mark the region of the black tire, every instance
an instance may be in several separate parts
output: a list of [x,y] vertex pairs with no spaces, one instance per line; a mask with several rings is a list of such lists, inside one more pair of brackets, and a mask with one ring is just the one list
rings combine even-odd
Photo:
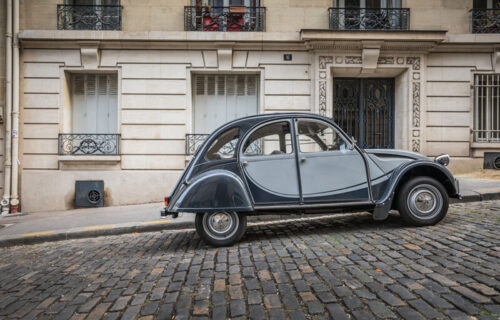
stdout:
[[[215,212],[211,213],[200,213],[196,215],[195,221],[195,225],[198,235],[207,243],[216,247],[223,246],[229,246],[240,240],[246,231],[247,222],[246,215],[242,213],[230,212]],[[230,224],[226,228],[224,223],[225,223]],[[222,222],[222,227],[219,228],[220,222]]]
[[399,191],[399,195],[397,201],[398,209],[401,217],[406,223],[417,226],[423,226],[434,225],[443,219],[448,211],[449,203],[448,195],[443,185],[433,178],[425,176],[413,178],[404,184]]

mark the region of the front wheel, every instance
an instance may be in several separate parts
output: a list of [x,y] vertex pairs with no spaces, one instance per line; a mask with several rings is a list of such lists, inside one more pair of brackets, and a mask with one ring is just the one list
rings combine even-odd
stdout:
[[433,178],[427,177],[415,177],[404,184],[399,192],[398,207],[402,219],[406,222],[413,225],[420,226],[434,225],[443,219],[447,213],[449,204],[448,199],[448,195],[442,184]]
[[240,240],[244,234],[246,229],[246,215],[241,213],[231,212],[209,212],[205,213],[196,214],[195,225],[198,235],[206,242],[214,246],[226,246],[231,245]]

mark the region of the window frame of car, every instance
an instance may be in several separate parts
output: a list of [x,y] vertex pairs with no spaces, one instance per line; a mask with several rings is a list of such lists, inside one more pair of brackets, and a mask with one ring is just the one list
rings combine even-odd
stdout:
[[[237,150],[239,149],[239,145],[242,139],[241,134],[243,130],[240,126],[232,126],[234,127],[227,128],[223,130],[220,132],[207,142],[207,146],[205,150],[203,150],[203,158],[205,162],[224,161],[232,160],[237,159]],[[214,144],[223,135],[227,133],[232,130],[236,130],[234,129],[238,130],[238,139],[235,145],[234,150],[231,157],[222,157],[219,159],[210,159],[208,156],[209,152]],[[231,140],[221,146],[221,148],[228,143],[233,140]]]
[[[298,154],[304,154],[302,155],[313,154],[323,154],[331,152],[340,152],[350,150],[354,150],[354,144],[337,125],[321,119],[311,118],[304,118],[298,117],[300,118],[295,118],[294,125],[295,134],[297,150]],[[323,124],[328,127],[331,127],[337,135],[339,137],[344,141],[345,145],[345,149],[313,151],[314,152],[301,151],[300,144],[300,138],[301,134],[299,132],[299,122],[317,122]],[[315,139],[309,138],[313,140]]]
[[[295,137],[293,119],[284,117],[279,119],[267,120],[258,124],[246,132],[244,136],[240,138],[240,144],[238,148],[238,157],[241,158],[250,159],[267,158],[272,157],[274,158],[282,156],[289,156],[297,153]],[[244,153],[244,148],[247,141],[253,133],[266,126],[274,124],[274,123],[285,122],[288,124],[290,130],[291,146],[292,149],[290,153],[273,154],[253,155],[248,155]]]

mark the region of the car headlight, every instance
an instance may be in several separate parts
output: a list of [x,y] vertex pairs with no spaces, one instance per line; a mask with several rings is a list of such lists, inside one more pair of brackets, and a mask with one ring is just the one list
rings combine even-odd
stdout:
[[436,156],[434,160],[435,163],[438,163],[444,166],[448,166],[448,165],[450,162],[450,156],[447,154],[441,154],[437,156]]

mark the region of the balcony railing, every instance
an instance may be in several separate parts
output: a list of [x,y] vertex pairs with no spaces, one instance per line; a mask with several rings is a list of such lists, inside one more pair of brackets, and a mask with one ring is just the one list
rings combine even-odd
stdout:
[[185,151],[186,155],[191,155],[195,154],[198,148],[202,145],[209,135],[210,134],[186,134],[186,138],[185,143],[186,143],[185,147]]
[[59,30],[121,30],[122,10],[122,6],[108,5],[67,5],[61,4],[57,6],[57,24]]
[[405,8],[373,9],[351,8],[329,8],[329,28],[332,30],[408,30],[410,25],[410,9]]
[[119,150],[120,134],[59,134],[58,144],[59,146],[59,155],[120,155]]
[[256,32],[260,32],[265,31],[265,22],[266,14],[265,7],[210,7],[186,6],[184,12],[185,31],[212,31],[235,32],[239,31]]
[[472,33],[500,33],[500,9],[472,9]]

